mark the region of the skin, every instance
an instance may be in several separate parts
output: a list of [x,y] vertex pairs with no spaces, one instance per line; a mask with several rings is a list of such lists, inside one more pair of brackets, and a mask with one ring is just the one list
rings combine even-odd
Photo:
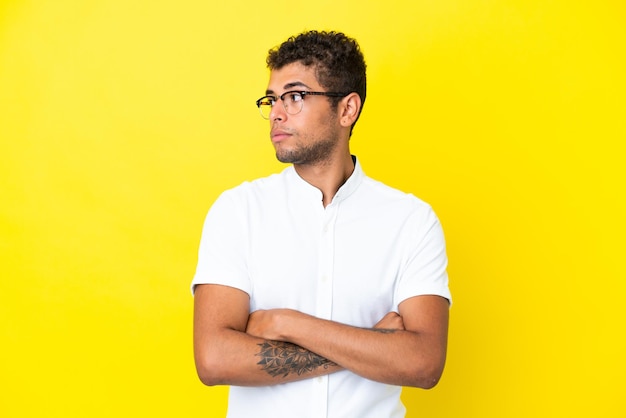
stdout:
[[[365,378],[389,384],[427,388],[435,386],[443,372],[447,346],[449,303],[442,297],[431,295],[413,297],[402,302],[398,312],[389,312],[369,330],[318,318],[290,309],[260,310],[249,314],[250,298],[244,291],[226,286],[204,284],[197,286],[194,299],[194,352],[197,371],[202,382],[208,385],[264,386],[311,378],[347,369]],[[270,115],[270,136],[278,160],[291,163],[302,178],[323,192],[323,206],[329,205],[337,191],[355,169],[349,150],[350,129],[358,114],[361,104],[359,96],[353,92],[341,100],[337,108],[333,108],[327,98],[320,96],[307,96],[301,113],[288,116],[281,103],[274,106]],[[318,83],[313,69],[294,63],[271,72],[267,94],[279,95],[290,90],[326,91]],[[280,359],[287,358],[298,360],[284,364]]]
[[[277,158],[281,161],[293,163],[296,171],[302,178],[322,191],[324,206],[328,205],[339,188],[353,172],[354,167],[349,148],[349,137],[350,127],[358,115],[361,104],[359,94],[353,93],[342,99],[337,109],[331,109],[330,101],[322,96],[306,96],[302,112],[295,115],[288,115],[281,103],[273,107],[270,117],[271,128],[270,137],[275,149]],[[266,94],[279,95],[286,91],[295,90],[326,91],[318,82],[314,70],[297,63],[293,63],[271,73]],[[312,151],[324,148],[323,152],[317,153]]]

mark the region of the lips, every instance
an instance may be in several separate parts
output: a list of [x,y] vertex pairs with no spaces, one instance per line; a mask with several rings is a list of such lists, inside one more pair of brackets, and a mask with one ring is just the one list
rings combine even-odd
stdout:
[[277,129],[273,129],[270,134],[270,136],[273,142],[279,142],[290,136],[292,134],[284,130]]

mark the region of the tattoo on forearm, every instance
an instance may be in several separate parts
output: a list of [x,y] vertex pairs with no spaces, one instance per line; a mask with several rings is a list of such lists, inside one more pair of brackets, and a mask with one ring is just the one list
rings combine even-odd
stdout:
[[257,364],[270,375],[274,377],[279,376],[286,377],[290,374],[294,374],[301,375],[308,372],[311,372],[320,367],[326,368],[336,365],[336,363],[296,345],[286,342],[268,340],[258,345],[261,347],[260,351],[257,355],[262,358]]

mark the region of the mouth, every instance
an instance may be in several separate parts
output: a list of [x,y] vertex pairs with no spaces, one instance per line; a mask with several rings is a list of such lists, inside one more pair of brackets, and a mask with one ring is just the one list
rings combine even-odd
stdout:
[[277,129],[271,131],[270,136],[273,143],[281,142],[282,141],[291,136],[292,134],[286,131]]

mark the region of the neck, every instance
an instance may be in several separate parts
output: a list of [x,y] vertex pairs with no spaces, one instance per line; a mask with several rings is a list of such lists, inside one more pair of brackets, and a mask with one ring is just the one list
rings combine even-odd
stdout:
[[299,176],[312,185],[319,189],[323,195],[323,207],[329,205],[337,192],[350,176],[354,170],[354,163],[349,152],[342,158],[327,162],[313,165],[294,164],[294,167]]

